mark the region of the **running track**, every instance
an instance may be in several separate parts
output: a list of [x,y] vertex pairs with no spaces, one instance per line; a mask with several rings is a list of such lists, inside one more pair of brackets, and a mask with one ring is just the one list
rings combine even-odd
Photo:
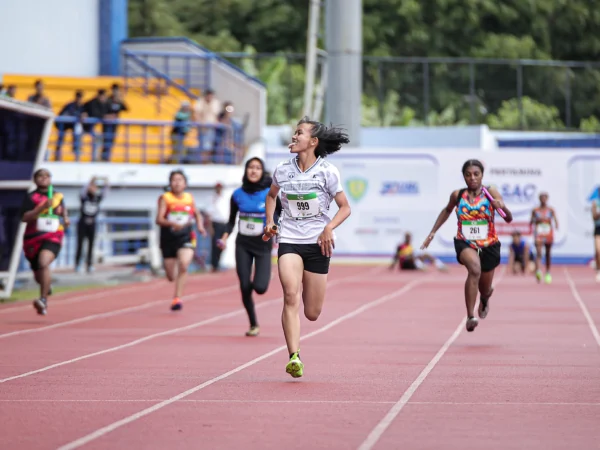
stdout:
[[489,315],[472,334],[464,331],[463,270],[454,266],[449,273],[406,274],[370,267],[333,266],[324,311],[317,323],[303,319],[302,359],[305,363],[305,377],[295,381],[284,372],[287,355],[280,325],[281,293],[276,273],[268,293],[256,298],[262,334],[257,338],[245,338],[246,322],[233,272],[190,277],[183,312],[168,311],[172,287],[163,280],[83,294],[72,293],[51,297],[48,317],[38,317],[29,303],[0,307],[0,429],[3,449],[143,448],[148,449],[416,449],[600,449],[600,290],[589,269],[555,267],[553,285],[538,285],[532,278],[499,273]]

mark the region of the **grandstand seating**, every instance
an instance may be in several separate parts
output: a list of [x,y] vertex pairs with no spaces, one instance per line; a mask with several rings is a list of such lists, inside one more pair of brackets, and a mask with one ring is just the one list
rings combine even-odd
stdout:
[[[3,84],[17,86],[16,99],[25,100],[34,92],[33,85],[37,79],[43,80],[46,94],[51,102],[54,111],[57,115],[64,105],[73,100],[75,90],[81,90],[84,94],[84,101],[88,101],[96,95],[98,89],[104,88],[109,92],[112,84],[117,83],[121,85],[125,94],[124,99],[130,111],[121,113],[120,119],[125,121],[133,119],[138,120],[171,122],[182,101],[188,99],[185,94],[156,78],[93,77],[85,78],[4,74]],[[171,128],[168,124],[159,125],[127,124],[119,127],[111,155],[111,162],[132,162],[161,163],[171,156],[170,134]],[[82,141],[82,153],[79,160],[84,162],[91,161],[92,153],[92,137],[86,134]],[[72,151],[71,132],[64,139],[61,161],[75,161],[75,156]],[[54,127],[49,142],[49,160],[54,160],[54,151],[58,132]],[[195,128],[187,135],[185,143],[189,147],[197,146],[197,136]]]

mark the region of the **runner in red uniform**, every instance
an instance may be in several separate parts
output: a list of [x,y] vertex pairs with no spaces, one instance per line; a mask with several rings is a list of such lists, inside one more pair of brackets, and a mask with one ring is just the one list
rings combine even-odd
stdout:
[[512,214],[503,202],[501,194],[494,188],[487,188],[494,199],[492,203],[484,193],[482,187],[482,180],[484,171],[483,164],[477,160],[469,160],[462,166],[462,172],[467,188],[453,191],[448,203],[440,213],[430,233],[422,245],[421,249],[427,248],[433,239],[438,229],[447,221],[452,211],[456,211],[458,222],[458,230],[454,242],[458,262],[467,268],[468,276],[465,285],[465,300],[467,312],[466,330],[472,332],[478,324],[478,319],[474,317],[474,311],[478,290],[480,294],[480,301],[478,313],[480,318],[484,319],[489,311],[489,299],[493,292],[492,283],[495,269],[500,263],[500,254],[501,244],[497,235],[494,224],[496,210],[502,208],[506,214],[505,221],[509,223],[513,220]]
[[47,315],[47,298],[51,292],[50,286],[51,280],[50,266],[61,251],[65,228],[69,226],[69,220],[63,200],[63,194],[53,191],[51,200],[48,196],[51,183],[51,175],[47,169],[38,169],[34,175],[34,181],[36,185],[36,190],[27,194],[23,203],[21,213],[22,221],[27,223],[23,247],[25,255],[30,264],[35,280],[40,286],[40,298],[32,302],[39,315]]
[[540,206],[533,209],[531,217],[530,225],[533,229],[533,233],[536,250],[536,277],[539,283],[542,278],[541,264],[542,252],[542,247],[545,247],[546,253],[546,269],[545,282],[548,284],[552,282],[552,278],[550,273],[551,263],[551,249],[554,239],[554,229],[558,230],[558,223],[554,209],[547,205],[548,198],[548,194],[543,192],[539,195]]

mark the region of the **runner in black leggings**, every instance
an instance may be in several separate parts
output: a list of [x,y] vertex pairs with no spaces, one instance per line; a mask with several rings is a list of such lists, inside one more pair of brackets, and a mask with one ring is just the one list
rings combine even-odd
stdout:
[[[230,203],[230,215],[226,231],[217,244],[224,250],[226,241],[235,226],[236,217],[239,212],[238,231],[236,242],[236,268],[239,279],[243,303],[248,315],[250,323],[250,329],[246,332],[246,336],[256,336],[260,333],[252,295],[253,291],[260,295],[264,294],[268,289],[271,273],[271,261],[272,241],[263,241],[262,236],[265,225],[266,211],[265,207],[266,197],[271,185],[271,177],[265,173],[263,160],[257,158],[251,158],[246,164],[242,187],[238,188],[232,195]],[[253,260],[255,264],[255,270],[254,279],[251,278]],[[282,209],[278,200],[278,212]]]

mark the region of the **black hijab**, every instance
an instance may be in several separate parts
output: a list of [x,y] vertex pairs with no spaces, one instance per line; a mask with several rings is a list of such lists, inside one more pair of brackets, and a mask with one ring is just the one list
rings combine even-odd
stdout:
[[[257,157],[253,157],[246,162],[244,170],[244,175],[242,181],[242,188],[245,192],[250,193],[254,193],[266,189],[270,187],[272,182],[272,178],[269,173],[265,171],[264,163],[261,159]],[[262,168],[262,174],[261,178],[258,182],[254,183],[250,182],[247,176],[247,171],[249,164],[254,161],[258,161]]]

